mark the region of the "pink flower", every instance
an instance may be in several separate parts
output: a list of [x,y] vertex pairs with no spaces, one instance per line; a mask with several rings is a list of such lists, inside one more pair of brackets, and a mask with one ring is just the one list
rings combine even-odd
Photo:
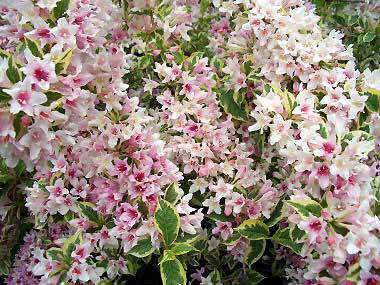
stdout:
[[75,35],[78,29],[78,25],[69,24],[66,19],[66,18],[63,17],[58,19],[57,24],[51,31],[55,36],[57,42],[57,46],[53,48],[56,49],[56,47],[62,48],[64,46],[66,46],[66,48],[72,48],[76,47],[76,39]]
[[4,112],[0,111],[0,137],[5,137],[9,135],[11,137],[15,137],[15,132],[13,126],[12,115],[7,112]]
[[37,159],[39,156],[41,151],[44,150],[50,153],[52,150],[52,146],[50,142],[54,137],[53,133],[49,132],[47,123],[42,121],[36,121],[33,125],[29,127],[28,131],[19,141],[21,145],[29,148],[30,154],[30,159],[33,160]]
[[127,175],[129,174],[130,168],[128,164],[127,160],[124,160],[116,159],[114,163],[114,166],[111,167],[109,171],[110,175],[117,176],[121,175],[119,176]]
[[309,237],[308,241],[312,244],[317,243],[322,243],[327,237],[327,233],[325,229],[326,229],[327,224],[322,218],[318,218],[310,214],[310,215],[307,221],[301,221],[298,225],[299,228],[303,230],[307,233]]
[[47,100],[46,96],[43,93],[32,90],[32,85],[27,81],[22,81],[24,82],[19,82],[14,85],[11,89],[6,89],[3,91],[12,96],[11,106],[10,107],[10,111],[12,114],[16,114],[23,110],[27,115],[32,116],[34,115],[34,106],[37,106],[46,102]]
[[103,226],[98,235],[100,248],[101,247],[108,246],[113,247],[117,247],[118,245],[118,241],[110,230],[105,226]]
[[230,197],[232,193],[232,189],[235,187],[227,182],[226,184],[223,178],[218,178],[218,182],[217,185],[211,185],[210,184],[209,189],[215,192],[216,194],[215,198],[218,200],[222,199],[220,198],[225,198]]
[[327,188],[330,184],[330,173],[329,166],[325,164],[317,164],[316,168],[313,171],[310,175],[309,178],[315,180],[317,180],[321,188],[323,189]]
[[128,203],[122,203],[119,208],[118,207],[115,213],[119,221],[123,222],[130,227],[132,227],[139,222],[141,215],[139,211],[138,212],[138,207],[137,205],[133,206]]
[[86,263],[82,264],[77,264],[79,263],[74,262],[69,271],[69,276],[70,276],[72,281],[75,282],[78,280],[83,281],[81,282],[86,282],[90,280],[90,278],[89,274],[87,270],[88,266]]
[[25,54],[28,64],[24,67],[20,69],[26,76],[25,80],[30,82],[31,84],[34,83],[42,89],[47,91],[49,88],[51,83],[57,82],[57,79],[55,71],[55,66],[53,62],[49,58],[49,54],[45,55],[42,59],[33,56],[29,50],[25,50]]
[[201,229],[202,229],[201,223],[204,217],[203,213],[202,212],[201,213],[202,209],[199,209],[196,213],[180,217],[180,226],[182,231],[191,234],[195,234]]
[[216,227],[212,230],[212,233],[215,235],[219,235],[223,240],[227,240],[232,234],[233,233],[232,224],[229,222],[221,222],[217,221],[216,223]]
[[62,178],[60,178],[56,180],[53,186],[46,186],[46,188],[50,193],[49,199],[55,200],[57,198],[61,198],[65,195],[69,193],[69,192],[64,186],[64,182]]
[[75,261],[79,263],[84,263],[86,260],[88,256],[89,258],[91,251],[91,244],[88,242],[81,245],[77,245],[75,250],[72,252],[71,256]]
[[225,209],[224,213],[228,216],[233,212],[234,216],[235,216],[240,213],[242,209],[245,204],[245,199],[243,195],[239,193],[235,192],[233,192],[231,197],[228,199],[226,199],[225,205]]

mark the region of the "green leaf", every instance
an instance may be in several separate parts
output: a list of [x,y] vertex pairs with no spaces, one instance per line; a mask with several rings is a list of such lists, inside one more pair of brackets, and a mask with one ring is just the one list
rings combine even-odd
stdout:
[[148,55],[143,55],[145,56],[139,57],[137,65],[139,69],[145,69],[152,65],[153,63],[153,59],[152,57]]
[[62,17],[69,7],[70,0],[60,0],[56,5],[53,10],[53,14],[56,20],[57,19],[61,17]]
[[231,90],[228,91],[224,91],[220,94],[219,98],[220,104],[226,112],[232,115],[232,117],[238,120],[245,121],[248,119],[248,115],[247,111],[248,109],[247,104],[245,100],[243,100],[241,105],[239,106],[234,100],[234,92]]
[[88,220],[96,224],[97,225],[101,225],[102,223],[102,221],[97,212],[94,210],[95,206],[94,204],[87,202],[79,202],[78,205],[80,209],[80,213],[87,218],[88,218]]
[[361,128],[368,126],[365,124],[368,118],[369,118],[370,112],[367,110],[365,110],[359,114],[358,122],[358,126]]
[[355,283],[359,281],[360,279],[360,274],[361,268],[359,263],[356,263],[350,266],[347,274],[345,279],[347,280]]
[[165,192],[165,200],[171,203],[172,204],[176,204],[177,200],[178,202],[179,194],[179,189],[178,182],[174,182],[168,187],[167,188]]
[[220,272],[216,269],[214,269],[209,275],[208,277],[211,277],[211,280],[212,284],[222,284],[221,281],[221,276]]
[[43,57],[43,53],[38,42],[32,40],[25,37],[27,46],[32,54],[33,55],[42,59]]
[[284,229],[280,229],[274,234],[273,239],[276,242],[280,244],[289,248],[295,252],[295,253],[300,254],[302,247],[302,245],[300,244],[295,243],[291,238],[290,235],[290,228],[282,228]]
[[23,128],[22,123],[21,125],[21,121],[22,113],[20,112],[19,113],[18,112],[14,118],[13,123],[13,124],[16,135],[16,137],[18,137],[20,133]]
[[[0,174],[0,183],[5,183],[13,178],[7,174]],[[5,194],[6,191],[8,191],[8,189],[4,189],[0,188],[1,191],[0,192],[1,193],[0,197]]]
[[271,212],[270,217],[270,218],[265,220],[264,223],[270,227],[274,226],[275,225],[283,218],[284,212],[283,202],[281,199],[277,204],[274,210]]
[[0,103],[3,102],[8,102],[12,99],[12,95],[11,97],[10,95],[6,93],[0,88]]
[[163,263],[167,261],[169,261],[176,260],[176,256],[174,254],[171,250],[165,250],[163,254],[161,259],[159,260],[159,264]]
[[367,96],[368,94],[368,98],[366,102],[366,105],[369,111],[374,112],[379,112],[380,108],[380,101],[379,96],[371,94],[372,93],[366,93]]
[[48,256],[50,256],[52,260],[57,261],[62,260],[63,256],[63,253],[61,248],[60,248],[52,247],[54,248],[50,248],[46,251]]
[[214,213],[212,213],[206,216],[212,220],[217,221],[227,222],[235,220],[234,219],[233,215],[227,216],[223,214],[219,214],[212,212]]
[[347,20],[347,24],[350,26],[352,26],[356,24],[357,22],[358,24],[359,16],[357,15],[350,15]]
[[210,5],[210,0],[201,0],[200,3],[200,9],[201,15],[205,15],[203,14],[206,12]]
[[7,58],[11,56],[12,55],[8,52],[0,48],[0,57],[3,58]]
[[68,222],[76,218],[76,214],[73,212],[72,211],[68,211],[64,216],[65,221]]
[[187,253],[191,251],[199,251],[196,248],[191,245],[187,243],[177,243],[173,244],[170,250],[172,251],[174,255],[182,255]]
[[332,221],[330,222],[329,223],[329,224],[333,229],[335,232],[343,236],[345,236],[349,231],[347,227],[343,224],[337,221]]
[[269,230],[268,226],[261,221],[257,220],[251,220],[251,219],[243,222],[237,229],[238,232],[243,236],[250,240],[258,240],[265,239],[269,237]]
[[26,168],[26,166],[24,162],[25,161],[19,160],[15,168],[14,169],[16,176],[16,177],[20,177],[22,175]]
[[306,233],[305,231],[298,228],[298,226],[294,226],[294,227],[290,229],[290,236],[293,241],[297,243],[304,242],[307,237]]
[[158,204],[158,206],[154,217],[156,226],[160,232],[167,246],[171,245],[176,239],[178,235],[180,223],[180,219],[178,214],[175,208],[170,203],[166,201],[161,199]]
[[76,245],[80,244],[82,240],[82,231],[80,230],[78,230],[75,234],[66,239],[63,244],[63,248],[62,249],[65,260],[67,263],[71,263],[71,254],[75,249]]
[[152,245],[150,237],[148,238],[142,239],[137,242],[137,244],[128,251],[128,254],[132,255],[136,257],[141,258],[148,256],[153,253],[155,249],[154,248]]
[[183,233],[181,236],[180,234],[176,240],[176,243],[183,243],[181,242],[188,243],[193,243],[198,237],[199,236],[195,234]]
[[61,73],[65,72],[69,64],[70,64],[73,51],[72,49],[66,49],[62,54],[62,55],[55,60],[54,59],[55,67],[55,71],[57,75],[61,74]]
[[362,41],[365,43],[367,43],[371,42],[376,38],[376,34],[374,32],[370,31],[368,31],[363,37]]
[[310,215],[311,214],[317,217],[320,217],[321,215],[322,206],[317,202],[309,198],[306,198],[302,199],[298,199],[293,201],[289,200],[285,202],[297,211],[297,212],[302,218],[307,219]]
[[10,263],[8,259],[6,258],[5,260],[3,257],[1,261],[0,259],[0,276],[3,275],[7,276],[8,274],[9,276],[10,270],[9,272],[10,267]]
[[234,231],[232,235],[225,241],[223,243],[226,245],[231,245],[235,243],[235,242],[241,238],[241,236],[238,232]]
[[319,132],[322,137],[323,138],[327,139],[328,136],[327,127],[325,124],[320,124],[320,127]]
[[50,106],[50,104],[54,102],[63,97],[63,95],[61,93],[53,91],[49,91],[45,93],[46,97],[47,97],[47,101],[42,105],[46,106]]
[[8,79],[14,84],[20,81],[21,79],[21,75],[19,71],[15,65],[14,66],[12,57],[10,57],[8,63],[8,68],[6,72]]
[[247,89],[245,88],[242,89],[237,92],[234,92],[233,97],[233,99],[238,106],[241,106],[242,102],[243,103],[245,99],[245,95],[247,91]]
[[250,244],[246,253],[244,260],[247,265],[250,265],[256,262],[260,259],[264,252],[266,247],[266,241],[267,240],[264,239],[260,240],[250,241]]
[[242,285],[254,285],[258,284],[263,280],[266,278],[261,274],[258,272],[254,271],[250,271],[242,276],[239,281],[239,284]]
[[273,91],[282,98],[283,104],[286,111],[288,115],[291,115],[293,111],[297,104],[295,98],[294,94],[288,91],[287,90],[283,91],[277,86],[273,84],[270,85],[270,86]]
[[160,269],[161,277],[163,285],[185,285],[186,283],[186,273],[181,263],[178,259],[173,259],[175,260],[169,260],[161,263],[160,265]]

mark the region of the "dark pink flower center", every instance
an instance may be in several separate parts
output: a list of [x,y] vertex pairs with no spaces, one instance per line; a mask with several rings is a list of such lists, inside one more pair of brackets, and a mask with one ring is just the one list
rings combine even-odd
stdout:
[[329,170],[328,166],[324,165],[322,165],[322,166],[318,168],[317,175],[320,176],[328,176],[329,174]]
[[135,175],[135,179],[140,182],[143,181],[144,177],[145,179],[145,176],[143,172],[140,172]]
[[318,220],[316,220],[312,222],[309,225],[310,229],[316,232],[318,232],[322,229],[322,225],[320,221]]
[[84,248],[79,248],[81,249],[77,250],[76,254],[81,257],[83,258],[84,256]]
[[40,28],[42,29],[38,29],[37,34],[40,38],[50,38],[50,33],[49,29],[45,28]]
[[73,274],[78,276],[81,275],[81,270],[77,267],[75,267],[72,271]]
[[184,85],[185,92],[186,91],[187,92],[191,92],[192,91],[192,87],[191,84],[187,83]]
[[54,188],[54,192],[55,196],[61,196],[62,194],[62,188],[58,186],[59,187],[56,187]]
[[44,70],[40,67],[39,67],[35,69],[34,74],[35,78],[39,81],[48,81],[49,79],[49,73]]
[[367,278],[366,285],[379,285],[380,283],[380,281],[377,280],[373,277],[372,277],[368,279]]
[[128,211],[127,209],[128,216],[132,219],[137,219],[138,217],[138,212],[134,209],[129,209]]
[[335,148],[335,147],[332,143],[328,142],[324,143],[323,146],[324,152],[328,154],[332,154],[334,152]]
[[336,81],[334,77],[328,77],[327,81],[328,81],[329,84],[334,84]]
[[128,167],[127,169],[127,164],[125,162],[121,162],[117,165],[117,169],[119,172],[123,172],[127,171]]
[[101,234],[101,238],[104,239],[109,239],[110,237],[110,236],[108,232],[109,231],[102,231]]
[[196,125],[192,125],[192,127],[191,125],[189,129],[193,132],[199,131],[198,130],[198,126]]
[[172,70],[172,74],[176,76],[178,76],[180,74],[180,70],[176,67],[175,66]]
[[23,91],[19,92],[16,98],[17,102],[22,106],[26,105],[30,99],[31,98],[31,94],[26,91]]
[[309,106],[305,105],[304,104],[301,108],[301,112],[306,113],[309,111]]

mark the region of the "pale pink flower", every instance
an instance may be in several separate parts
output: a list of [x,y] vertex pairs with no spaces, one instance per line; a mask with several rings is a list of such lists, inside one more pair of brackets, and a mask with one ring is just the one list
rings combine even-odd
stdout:
[[232,225],[230,222],[221,222],[217,221],[216,224],[216,226],[212,231],[213,234],[219,236],[224,240],[226,240],[231,236],[233,232]]
[[309,237],[308,241],[312,244],[317,243],[321,243],[327,238],[326,227],[327,223],[321,218],[318,218],[310,214],[309,218],[305,221],[301,221],[298,225],[299,228],[303,230],[307,233]]
[[47,100],[46,96],[42,93],[32,89],[32,85],[27,81],[22,81],[24,82],[19,82],[14,85],[11,89],[6,89],[3,91],[12,96],[11,106],[10,107],[10,111],[12,114],[16,114],[23,110],[27,115],[32,116],[34,115],[34,106],[37,106],[46,102]]
[[28,64],[20,70],[26,75],[25,81],[31,84],[35,84],[44,90],[48,90],[50,88],[50,84],[57,82],[57,79],[55,71],[55,66],[53,62],[49,58],[49,54],[45,55],[42,59],[33,56],[29,50],[25,50],[25,54]]

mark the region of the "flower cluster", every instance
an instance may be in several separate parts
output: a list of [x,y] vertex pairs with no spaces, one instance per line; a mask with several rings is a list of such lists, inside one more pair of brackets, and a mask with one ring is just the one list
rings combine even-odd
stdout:
[[[7,280],[8,284],[98,284],[104,281],[116,284],[128,275],[133,275],[149,261],[159,267],[163,284],[187,284],[187,279],[204,284],[231,284],[248,281],[255,285],[266,277],[283,275],[293,284],[378,284],[380,268],[379,174],[380,110],[380,70],[362,72],[356,69],[351,47],[342,43],[343,34],[334,30],[325,35],[321,27],[313,5],[300,0],[211,1],[125,1],[120,8],[108,0],[23,0],[22,4],[7,0],[0,4],[1,27],[0,31],[0,156],[11,169],[23,162],[32,181],[24,189],[25,203],[36,228],[26,235]],[[5,205],[0,217],[7,216]]]

